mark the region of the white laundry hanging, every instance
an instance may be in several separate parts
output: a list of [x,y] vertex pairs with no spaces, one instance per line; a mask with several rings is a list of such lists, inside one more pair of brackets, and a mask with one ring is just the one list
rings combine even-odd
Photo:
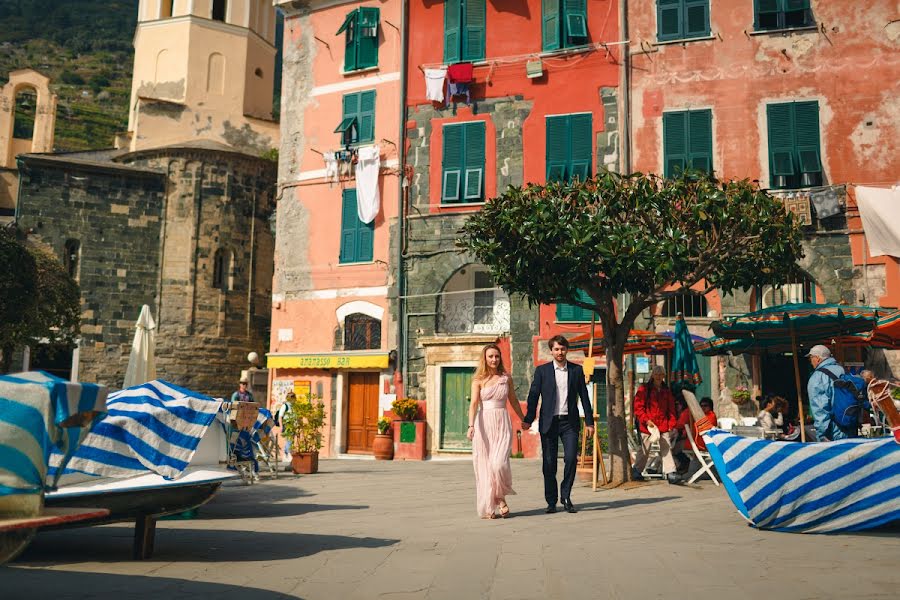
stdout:
[[429,101],[444,103],[444,87],[447,71],[447,67],[441,67],[432,69],[424,69],[426,89],[426,97]]
[[338,173],[337,155],[333,152],[324,152],[323,156],[325,164],[325,182],[338,182],[339,178]]
[[900,187],[896,186],[892,188],[880,188],[856,186],[856,199],[871,257],[885,255],[896,257],[900,257],[900,221],[896,218],[900,210]]
[[379,146],[374,145],[359,148],[357,154],[357,161],[355,171],[357,190],[358,217],[362,223],[372,223],[380,210],[379,175],[381,163]]

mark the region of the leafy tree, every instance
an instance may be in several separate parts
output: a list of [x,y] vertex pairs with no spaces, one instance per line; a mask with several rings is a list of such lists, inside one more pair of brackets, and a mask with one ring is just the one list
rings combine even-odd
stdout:
[[36,243],[20,240],[15,230],[4,228],[0,230],[0,279],[5,283],[0,288],[0,372],[9,372],[14,350],[24,345],[34,345],[46,338],[52,343],[72,344],[80,331],[80,291],[78,285],[68,274],[63,266],[49,249]]
[[85,80],[77,72],[66,70],[61,73],[60,79],[63,83],[71,85],[81,85],[85,83]]
[[[496,282],[508,292],[522,294],[532,303],[569,303],[598,313],[606,344],[612,403],[608,404],[609,445],[612,463],[612,485],[619,485],[630,478],[624,404],[623,351],[629,333],[641,313],[665,299],[691,289],[705,293],[717,288],[722,292],[787,281],[802,254],[800,226],[784,208],[782,203],[746,180],[717,181],[705,176],[684,175],[671,180],[638,173],[625,176],[607,173],[585,181],[511,187],[467,221],[458,244],[490,269]],[[583,289],[592,301],[584,302],[576,294]]]

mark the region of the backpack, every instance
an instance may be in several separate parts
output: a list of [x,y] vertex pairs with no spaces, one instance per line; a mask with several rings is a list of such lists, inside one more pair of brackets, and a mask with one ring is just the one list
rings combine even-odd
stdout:
[[816,369],[826,374],[832,381],[832,414],[834,421],[842,428],[852,428],[858,426],[861,412],[867,401],[865,381],[857,376],[847,373],[838,376],[828,369]]

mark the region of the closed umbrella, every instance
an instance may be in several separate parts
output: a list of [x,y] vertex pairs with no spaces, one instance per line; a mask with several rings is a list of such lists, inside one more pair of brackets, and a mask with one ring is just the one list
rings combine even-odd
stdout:
[[682,315],[679,314],[676,321],[671,369],[671,385],[692,391],[703,381],[697,361],[692,338]]
[[127,388],[145,383],[152,380],[156,379],[155,355],[155,334],[156,324],[153,319],[148,305],[143,305],[137,322],[135,335],[123,384],[123,388]]

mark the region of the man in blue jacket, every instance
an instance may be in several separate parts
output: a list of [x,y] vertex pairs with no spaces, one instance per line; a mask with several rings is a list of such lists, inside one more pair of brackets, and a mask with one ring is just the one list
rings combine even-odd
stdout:
[[826,369],[839,377],[844,374],[844,369],[832,356],[830,351],[825,345],[817,345],[812,347],[807,355],[814,370],[808,381],[807,389],[809,398],[810,406],[818,441],[832,441],[849,438],[853,433],[846,430],[838,425],[834,420],[832,407],[833,389],[832,379],[826,374],[821,371]]

